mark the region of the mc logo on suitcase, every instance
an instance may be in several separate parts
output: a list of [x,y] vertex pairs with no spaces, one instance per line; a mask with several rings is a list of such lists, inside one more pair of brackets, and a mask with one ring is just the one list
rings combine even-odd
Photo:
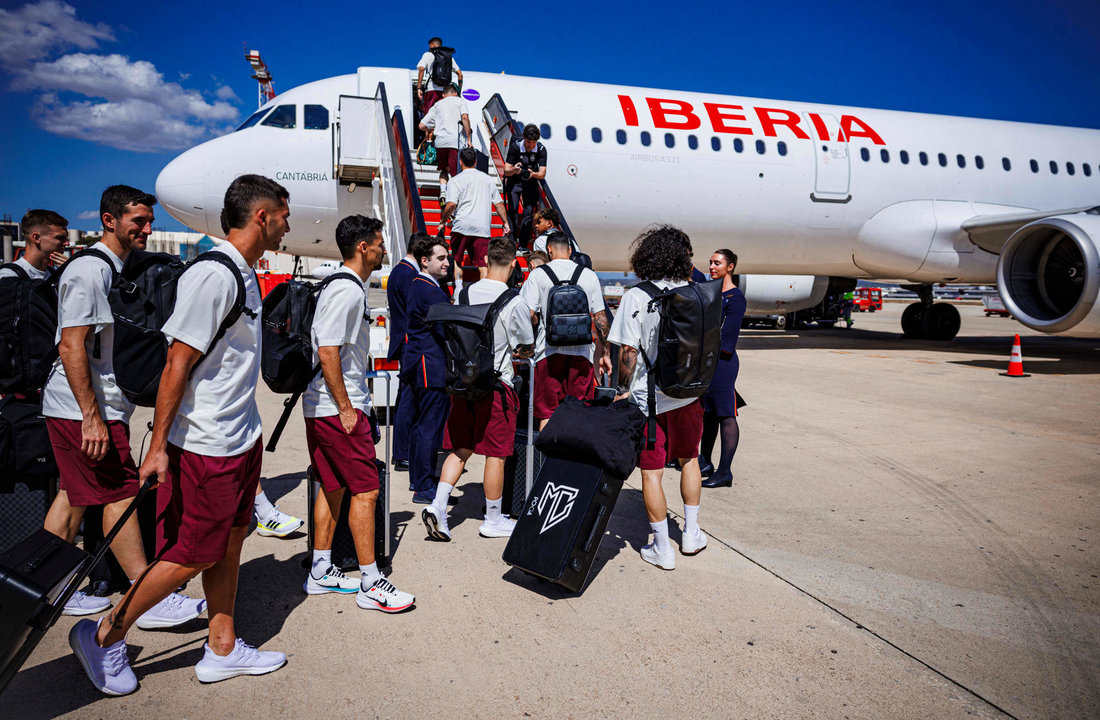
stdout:
[[531,502],[529,506],[528,514],[533,514],[537,508],[538,514],[543,516],[543,523],[539,533],[541,535],[568,517],[572,509],[579,490],[570,486],[558,485],[551,482],[547,484],[545,494]]

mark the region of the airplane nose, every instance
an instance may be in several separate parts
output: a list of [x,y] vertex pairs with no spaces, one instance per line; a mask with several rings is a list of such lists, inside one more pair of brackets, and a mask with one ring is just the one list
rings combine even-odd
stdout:
[[155,186],[155,191],[158,202],[168,213],[180,222],[196,231],[206,233],[210,232],[204,207],[203,187],[205,170],[200,158],[199,148],[193,148],[170,162],[158,175]]

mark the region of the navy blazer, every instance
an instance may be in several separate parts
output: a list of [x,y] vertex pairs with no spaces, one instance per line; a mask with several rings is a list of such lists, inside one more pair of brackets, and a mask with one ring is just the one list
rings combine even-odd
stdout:
[[425,323],[427,312],[432,305],[449,301],[448,295],[436,282],[422,274],[418,274],[410,283],[407,294],[407,318],[406,341],[402,355],[400,375],[403,381],[419,387],[443,388],[445,382],[445,360],[442,328],[433,328]]
[[419,273],[413,261],[404,257],[391,271],[387,281],[387,300],[389,311],[389,344],[387,352],[387,361],[400,360],[406,340],[407,322],[407,294],[408,288],[412,281]]

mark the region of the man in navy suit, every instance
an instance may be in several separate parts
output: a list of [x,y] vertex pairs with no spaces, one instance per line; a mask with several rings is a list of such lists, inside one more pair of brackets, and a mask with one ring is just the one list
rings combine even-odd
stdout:
[[[428,238],[427,233],[415,233],[409,239],[407,254],[391,271],[387,281],[387,302],[389,310],[389,344],[387,354],[387,361],[401,361],[406,340],[407,320],[407,292],[409,285],[420,271],[412,252],[412,247],[422,238]],[[404,373],[399,373],[399,386],[393,423],[394,431],[393,464],[395,469],[401,471],[408,470],[410,421],[409,394],[401,377]]]
[[431,327],[424,322],[429,308],[435,304],[449,302],[448,296],[438,282],[445,277],[449,266],[448,249],[440,239],[426,236],[411,246],[420,271],[409,284],[406,295],[406,340],[401,363],[401,377],[409,397],[410,415],[409,460],[410,484],[414,491],[413,502],[429,504],[434,500],[437,479],[434,472],[436,450],[440,448],[444,428],[450,407],[450,397],[444,392],[445,376],[445,358],[441,329]]

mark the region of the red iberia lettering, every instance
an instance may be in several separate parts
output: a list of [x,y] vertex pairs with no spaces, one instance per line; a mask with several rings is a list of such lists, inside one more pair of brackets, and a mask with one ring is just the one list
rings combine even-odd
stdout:
[[753,135],[752,129],[729,124],[729,121],[746,121],[746,116],[729,111],[743,111],[743,107],[739,105],[728,105],[712,103],[703,103],[715,133],[727,133],[747,135]]
[[[829,141],[830,139],[827,127],[823,119],[816,113],[808,113],[809,117],[817,134],[818,139],[825,141]],[[838,138],[839,140],[843,138]]]
[[794,136],[800,139],[810,139],[808,134],[799,126],[801,119],[797,113],[788,110],[780,109],[756,107],[755,110],[761,124],[764,135],[768,137],[777,137],[775,126],[785,126],[793,132]]
[[624,95],[618,95],[618,99],[622,108],[626,125],[635,127],[639,125],[637,111],[632,99],[628,96]]
[[700,118],[693,112],[693,106],[689,103],[683,101],[667,99],[646,98],[655,128],[664,129],[695,130],[701,126]]
[[864,137],[870,139],[874,144],[881,145],[885,145],[883,139],[868,125],[855,116],[849,115],[843,115],[840,120],[841,131],[847,140],[857,137]]

